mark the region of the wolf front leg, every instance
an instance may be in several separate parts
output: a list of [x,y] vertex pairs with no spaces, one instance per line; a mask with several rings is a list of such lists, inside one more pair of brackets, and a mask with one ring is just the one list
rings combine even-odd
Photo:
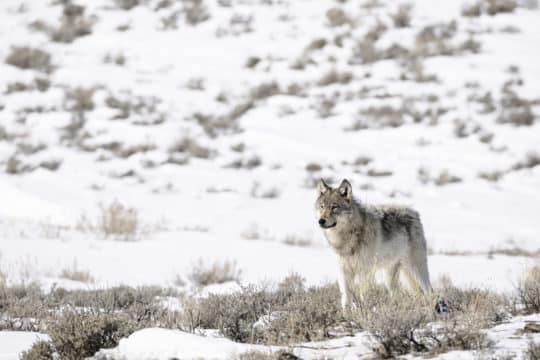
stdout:
[[353,295],[350,288],[351,284],[351,280],[349,273],[345,267],[340,263],[339,269],[338,280],[338,284],[341,295],[341,305],[344,310],[350,307],[352,304]]

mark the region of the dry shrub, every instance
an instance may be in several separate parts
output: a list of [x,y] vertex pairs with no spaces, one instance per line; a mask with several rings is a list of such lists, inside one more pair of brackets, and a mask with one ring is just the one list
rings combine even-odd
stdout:
[[264,83],[259,85],[255,87],[250,90],[250,95],[251,99],[256,100],[262,100],[278,94],[281,92],[279,85],[275,82],[270,82],[268,83]]
[[195,91],[204,91],[205,89],[205,83],[204,78],[198,77],[189,78],[185,86],[189,89]]
[[352,50],[352,55],[349,61],[350,64],[369,64],[389,57],[393,51],[391,49],[387,50],[380,50],[376,48],[376,43],[388,29],[384,23],[377,21],[377,23],[371,28],[368,31],[363,37],[358,40]]
[[501,13],[512,13],[517,7],[517,2],[514,0],[485,0],[486,6],[486,12],[490,15],[495,15]]
[[390,170],[380,169],[370,168],[372,169],[368,169],[368,170],[366,173],[367,176],[376,177],[384,177],[393,175],[393,172]]
[[80,145],[84,139],[90,135],[83,129],[86,123],[86,118],[84,113],[78,112],[80,113],[74,112],[72,115],[69,123],[65,126],[61,128],[61,141],[66,143],[70,145]]
[[482,47],[482,43],[481,42],[477,40],[471,35],[468,39],[464,41],[459,45],[457,50],[464,53],[469,52],[473,54],[479,54]]
[[[354,319],[377,339],[380,346],[374,349],[379,356],[387,358],[412,352],[423,352],[436,353],[456,349],[481,349],[489,347],[491,343],[483,329],[499,324],[509,316],[510,304],[507,298],[487,290],[479,289],[460,289],[448,283],[438,290],[440,297],[434,294],[412,294],[399,290],[391,292],[384,288],[368,282],[356,296],[357,309],[350,312]],[[448,307],[448,313],[437,314],[435,305],[442,300]]]
[[4,61],[8,64],[23,69],[31,69],[43,71],[48,72],[52,70],[51,57],[49,53],[43,50],[35,48],[27,47],[18,47],[16,46],[11,48],[11,51]]
[[39,167],[50,171],[55,171],[59,169],[62,164],[62,160],[59,160],[54,159],[50,160],[46,160],[39,163]]
[[326,17],[328,21],[328,23],[331,27],[335,27],[342,26],[346,24],[350,24],[351,20],[348,15],[347,15],[343,9],[334,7],[326,11]]
[[14,82],[7,84],[5,92],[5,94],[8,95],[13,93],[20,92],[30,91],[34,88],[31,85],[20,82]]
[[418,180],[423,184],[433,183],[438,186],[444,186],[450,184],[458,183],[462,181],[460,177],[453,175],[446,169],[442,170],[437,176],[432,176],[429,170],[423,167],[420,167],[417,172],[418,174]]
[[399,59],[406,58],[410,56],[411,56],[411,51],[405,47],[397,43],[394,43],[382,51],[380,55],[382,59]]
[[261,158],[255,155],[250,157],[238,159],[224,166],[225,168],[242,169],[252,170],[253,169],[260,166],[262,162]]
[[517,298],[518,302],[522,305],[524,310],[527,314],[536,313],[540,313],[540,266],[535,266],[530,269],[518,283],[517,288]]
[[241,271],[238,269],[235,261],[214,262],[212,265],[208,266],[200,259],[193,267],[188,277],[196,286],[201,287],[213,284],[219,284],[231,281],[240,281]]
[[284,244],[292,246],[307,247],[313,246],[314,243],[313,243],[312,239],[302,237],[295,235],[287,235],[283,241]]
[[137,233],[140,223],[139,225],[138,211],[134,208],[126,206],[115,200],[107,207],[100,205],[100,212],[101,212],[98,225],[99,229],[107,236],[113,236],[125,240],[133,240]]
[[353,165],[359,166],[363,166],[367,165],[373,161],[372,157],[361,155],[359,156],[357,156],[354,160]]
[[456,287],[450,284],[446,284],[440,291],[442,296],[449,307],[451,314],[472,316],[476,316],[476,321],[482,328],[490,327],[500,323],[508,318],[510,313],[510,302],[508,298],[489,290],[477,288],[468,288],[464,289]]
[[96,88],[84,88],[78,87],[76,88],[67,90],[65,93],[64,106],[66,110],[74,112],[81,112],[90,111],[94,109],[94,105],[93,98]]
[[185,15],[186,22],[190,25],[195,26],[203,22],[208,20],[210,18],[210,14],[204,0],[182,0],[183,4],[183,8]]
[[463,289],[455,287],[451,283],[447,282],[440,291],[441,295],[449,309],[448,317],[445,318],[441,328],[432,327],[427,334],[428,337],[436,341],[436,351],[446,351],[452,349],[475,350],[487,348],[493,345],[483,330],[501,323],[509,318],[511,309],[511,305],[509,300],[506,296],[495,293],[489,290],[476,288]]
[[296,360],[300,359],[300,358],[291,353],[284,350],[279,350],[274,352],[272,351],[266,351],[250,350],[246,352],[241,354],[240,354],[233,358],[235,360]]
[[403,125],[408,114],[408,109],[404,106],[397,108],[387,105],[380,106],[370,106],[369,108],[360,110],[356,121],[347,130],[353,131],[370,128],[374,128],[399,127]]
[[249,56],[246,61],[245,65],[243,65],[247,68],[252,69],[256,67],[261,61],[262,60],[260,57],[256,56]]
[[336,102],[335,100],[331,98],[321,97],[322,98],[318,99],[315,105],[315,109],[319,117],[324,119],[334,115],[334,109],[336,106]]
[[483,171],[478,173],[478,177],[485,180],[492,182],[496,182],[500,180],[504,175],[504,173],[500,171],[496,170],[494,171]]
[[500,112],[496,120],[498,123],[505,124],[512,124],[516,126],[529,126],[534,124],[535,120],[535,116],[531,109],[532,105],[530,100],[521,97],[509,87],[505,86],[502,91],[500,102]]
[[266,352],[255,350],[250,350],[248,351],[238,355],[233,358],[235,360],[277,360],[279,359],[279,355],[270,353],[271,352]]
[[123,146],[119,147],[118,148],[113,150],[115,154],[123,158],[127,158],[135,154],[148,152],[156,149],[156,145],[149,143],[144,143],[142,144],[135,144],[127,146]]
[[25,155],[31,155],[37,153],[46,149],[47,147],[44,143],[40,143],[20,142],[18,143],[17,144],[17,151]]
[[512,166],[511,170],[516,171],[524,169],[528,169],[533,168],[539,165],[540,165],[540,154],[536,152],[532,151],[526,154],[525,159],[522,160]]
[[349,71],[345,71],[341,72],[333,69],[326,73],[318,80],[317,85],[322,86],[327,86],[333,84],[348,84],[353,78],[353,74]]
[[49,295],[48,302],[58,305],[69,304],[76,307],[88,309],[94,309],[100,312],[108,314],[122,314],[135,321],[143,326],[152,326],[163,325],[167,320],[161,316],[165,315],[158,303],[159,297],[166,296],[175,296],[176,294],[173,290],[154,286],[145,286],[136,288],[125,286],[116,286],[111,288],[95,290],[75,290],[69,291],[62,288],[53,289]]
[[267,287],[258,288],[253,286],[244,287],[241,292],[225,295],[217,295],[213,294],[206,298],[188,300],[184,307],[184,317],[192,331],[199,328],[219,329],[226,337],[239,342],[285,344],[296,342],[321,340],[330,336],[328,331],[341,319],[341,310],[338,299],[339,291],[335,285],[329,285],[304,289],[304,279],[294,274],[286,278],[273,292]]
[[113,95],[109,95],[105,100],[105,104],[110,108],[114,109],[118,111],[112,118],[113,120],[118,119],[128,119],[131,114],[132,109],[133,105],[131,100],[121,100]]
[[193,118],[203,129],[207,135],[213,138],[219,136],[217,135],[235,133],[239,131],[238,119],[247,113],[247,112],[255,107],[255,102],[251,99],[239,103],[232,107],[229,111],[222,115],[218,116],[200,113],[193,114]]
[[414,52],[416,56],[424,57],[433,56],[448,56],[453,55],[458,51],[449,41],[454,37],[457,32],[458,27],[457,22],[454,20],[447,23],[443,23],[431,24],[424,27],[417,33],[415,40],[415,45]]
[[479,1],[475,1],[477,2],[466,3],[462,6],[461,13],[462,16],[467,17],[479,17],[482,13],[482,3]]
[[220,37],[229,35],[238,36],[242,34],[249,33],[253,31],[253,22],[254,18],[252,14],[243,14],[234,12],[230,17],[228,27],[219,27],[216,31],[216,36]]
[[[5,287],[6,283],[6,278],[7,278],[4,272],[3,272],[0,267],[0,289]],[[0,260],[1,258],[1,252],[0,254]]]
[[64,311],[57,321],[51,324],[49,331],[51,339],[52,346],[62,359],[71,360],[77,360],[93,356],[97,352],[101,349],[110,348],[117,346],[120,339],[128,336],[137,329],[136,324],[118,315],[103,314],[83,311],[76,311]]
[[42,320],[49,316],[45,299],[46,298],[39,285],[35,283],[13,285],[9,287],[4,284],[0,283],[0,312],[3,316],[0,320],[0,330],[29,331],[42,331],[43,327]]
[[140,0],[114,0],[115,5],[119,8],[125,10],[129,10],[139,5],[140,4]]
[[5,170],[7,174],[17,175],[31,172],[35,170],[37,166],[26,164],[19,158],[18,153],[13,153],[7,160],[5,164]]
[[21,353],[20,358],[22,360],[53,360],[54,349],[51,343],[46,341],[39,341],[34,343],[30,349]]
[[250,195],[254,198],[269,199],[274,199],[279,197],[281,193],[280,189],[276,187],[272,187],[264,189],[261,189],[260,184],[259,182],[255,181],[252,185],[252,187],[250,191]]
[[435,82],[438,80],[436,74],[427,74],[425,71],[424,65],[421,58],[417,56],[404,56],[399,55],[395,56],[403,59],[400,64],[404,72],[400,76],[400,80],[411,80],[417,82]]
[[33,30],[41,31],[47,34],[52,41],[64,43],[71,43],[77,38],[91,34],[95,20],[96,19],[84,16],[85,8],[86,7],[69,2],[65,2],[63,8],[62,15],[59,21],[59,27],[54,27],[47,23],[40,20],[31,23],[30,26]]
[[319,50],[323,48],[327,45],[328,41],[324,38],[315,38],[308,44],[304,50],[305,54],[307,52],[311,52],[317,50]]
[[462,178],[459,177],[454,175],[450,174],[448,170],[442,170],[437,177],[433,179],[435,185],[440,186],[442,186],[450,184],[462,182]]
[[169,150],[170,153],[184,153],[197,158],[204,159],[209,159],[212,155],[213,151],[204,146],[199,144],[196,140],[188,136],[184,136],[184,137],[176,142]]
[[412,5],[410,4],[400,4],[397,9],[396,13],[390,15],[393,21],[395,27],[400,28],[410,27]]
[[84,7],[72,4],[69,4],[64,7],[63,15],[60,21],[60,26],[57,28],[50,31],[49,35],[52,41],[66,43],[72,43],[76,38],[88,35],[92,33],[92,29],[94,22],[93,20],[84,16]]
[[189,304],[184,305],[185,316],[190,322],[189,327],[193,329],[202,328],[215,329],[219,329],[224,336],[238,342],[256,342],[255,331],[253,326],[260,316],[266,313],[266,308],[270,302],[269,293],[266,289],[259,289],[252,286],[244,288],[241,292],[227,295],[218,295],[212,294],[208,297],[199,299]]
[[524,355],[524,359],[527,360],[540,360],[540,343],[536,343],[531,340],[528,345],[528,347]]
[[352,50],[352,56],[348,63],[355,64],[369,64],[381,60],[383,57],[382,53],[377,49],[375,45],[376,41],[367,36],[362,39],[358,40],[356,44]]
[[446,320],[442,328],[432,328],[425,332],[429,340],[434,340],[433,347],[431,350],[432,353],[437,353],[449,351],[454,349],[459,350],[480,350],[488,348],[493,345],[484,331],[484,326],[482,326],[482,322],[478,322],[479,318],[475,313],[456,315],[452,320]]
[[318,172],[322,170],[322,166],[320,164],[316,163],[308,163],[305,167],[306,171],[311,172]]
[[166,116],[161,112],[158,111],[158,105],[162,102],[159,98],[151,96],[149,97],[137,96],[128,91],[118,96],[111,94],[105,99],[105,104],[110,108],[116,110],[116,114],[111,117],[111,120],[123,120],[128,119],[135,114],[140,116],[135,118],[132,122],[135,125],[158,125],[162,123],[166,120]]
[[339,291],[336,285],[328,285],[306,289],[294,279],[284,281],[276,294],[286,299],[283,305],[274,307],[277,315],[262,332],[261,336],[265,343],[288,344],[309,341],[319,341],[330,337],[330,330],[337,325],[342,316],[342,312],[339,302]]
[[241,153],[245,151],[246,147],[245,143],[239,142],[241,143],[232,144],[230,147],[231,150],[238,153]]
[[121,53],[119,54],[114,55],[110,54],[106,54],[103,60],[104,63],[107,64],[114,64],[120,66],[121,66],[125,65],[126,61],[126,56]]
[[471,95],[471,96],[467,99],[474,102],[480,104],[481,108],[478,113],[484,114],[488,114],[494,112],[496,109],[495,103],[491,92],[488,91],[481,95],[475,95],[477,94]]
[[364,284],[360,293],[356,295],[357,310],[353,310],[352,316],[361,326],[372,334],[380,345],[373,350],[380,356],[386,358],[406,354],[412,351],[428,351],[427,347],[421,339],[419,334],[426,324],[434,319],[434,302],[432,298],[417,294],[413,295],[401,292],[391,293],[385,288],[372,284]]
[[61,272],[59,276],[62,278],[70,280],[75,281],[86,283],[92,283],[95,281],[93,277],[90,273],[89,271],[79,270],[76,262],[75,261],[71,267],[64,268]]
[[178,20],[180,13],[180,11],[176,10],[171,12],[171,13],[160,18],[161,24],[160,29],[164,31],[173,30],[179,29],[178,28]]
[[97,290],[69,290],[54,287],[47,293],[43,292],[37,284],[30,283],[7,287],[0,284],[0,312],[3,316],[0,320],[0,330],[48,332],[52,323],[60,322],[58,315],[73,308],[85,309],[86,313],[101,314],[107,314],[123,322],[128,321],[141,328],[160,326],[172,328],[180,327],[178,312],[164,309],[160,299],[165,296],[177,296],[176,292],[171,289],[156,287],[143,287],[135,288],[123,286]]

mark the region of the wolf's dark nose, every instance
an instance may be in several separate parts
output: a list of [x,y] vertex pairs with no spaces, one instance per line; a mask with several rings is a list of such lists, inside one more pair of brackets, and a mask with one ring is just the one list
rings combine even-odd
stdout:
[[325,223],[326,222],[325,219],[320,218],[318,222],[320,226],[323,226]]

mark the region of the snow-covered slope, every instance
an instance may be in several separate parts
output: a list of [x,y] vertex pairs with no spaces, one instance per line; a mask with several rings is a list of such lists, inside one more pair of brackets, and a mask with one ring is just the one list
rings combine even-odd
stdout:
[[[323,177],[335,183],[346,177],[352,182],[355,196],[363,202],[395,202],[415,206],[422,215],[431,254],[429,261],[432,278],[448,273],[455,283],[510,289],[519,273],[534,261],[540,247],[538,214],[540,207],[540,86],[539,11],[534,1],[522,1],[514,10],[468,17],[464,1],[409,1],[410,10],[393,1],[278,0],[134,1],[110,0],[78,1],[82,8],[59,1],[2,0],[0,6],[0,269],[10,281],[38,280],[47,287],[54,283],[69,287],[107,286],[120,283],[173,285],[178,275],[184,279],[196,261],[236,260],[244,282],[281,279],[292,270],[301,273],[311,284],[335,280],[334,259],[316,225],[313,207],[315,179]],[[136,210],[140,227],[133,242],[117,241],[96,229],[101,209],[116,200]],[[60,278],[61,269],[74,267],[89,272],[96,281],[91,286]]]

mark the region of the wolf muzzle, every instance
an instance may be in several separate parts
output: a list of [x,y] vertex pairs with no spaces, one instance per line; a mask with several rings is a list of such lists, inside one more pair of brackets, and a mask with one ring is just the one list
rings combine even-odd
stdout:
[[320,218],[318,222],[321,228],[326,229],[332,228],[332,227],[336,226],[337,223],[329,224],[327,224],[326,220],[322,218]]

